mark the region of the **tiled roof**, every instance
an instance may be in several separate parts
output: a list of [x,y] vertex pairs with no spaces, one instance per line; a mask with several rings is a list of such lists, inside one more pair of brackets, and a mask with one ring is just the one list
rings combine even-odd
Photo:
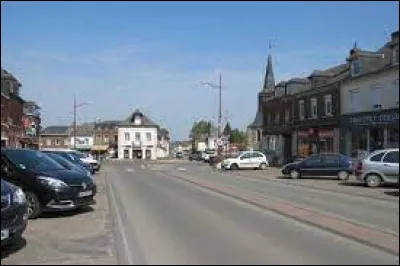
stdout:
[[157,127],[159,126],[148,117],[144,114],[138,109],[136,109],[126,120],[119,124],[120,125],[122,126],[127,125],[135,126],[134,121],[135,117],[139,116],[141,118],[141,122],[140,126],[145,127]]
[[69,134],[69,131],[70,127],[68,126],[47,126],[41,133],[41,135],[45,135],[50,134],[55,135],[59,134],[60,135]]

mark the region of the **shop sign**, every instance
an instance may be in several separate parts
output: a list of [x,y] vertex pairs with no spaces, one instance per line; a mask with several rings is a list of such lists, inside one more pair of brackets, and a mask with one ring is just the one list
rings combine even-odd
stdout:
[[333,130],[319,130],[318,134],[320,138],[333,138],[334,134]]
[[368,125],[385,124],[398,123],[399,119],[399,114],[397,111],[396,113],[384,114],[374,114],[350,117],[350,124],[353,125]]

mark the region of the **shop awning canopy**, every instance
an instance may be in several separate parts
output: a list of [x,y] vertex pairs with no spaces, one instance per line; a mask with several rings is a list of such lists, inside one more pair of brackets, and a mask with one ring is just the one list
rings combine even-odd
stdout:
[[91,149],[91,151],[107,151],[109,147],[108,145],[93,145]]

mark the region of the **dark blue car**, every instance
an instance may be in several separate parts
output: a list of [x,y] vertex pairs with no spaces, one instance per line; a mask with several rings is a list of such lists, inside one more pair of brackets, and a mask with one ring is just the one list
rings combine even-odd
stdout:
[[315,154],[317,155],[312,155],[303,160],[287,164],[282,168],[282,174],[287,175],[294,179],[307,176],[336,176],[340,180],[347,180],[352,172],[352,160],[348,157],[344,155],[340,154]]

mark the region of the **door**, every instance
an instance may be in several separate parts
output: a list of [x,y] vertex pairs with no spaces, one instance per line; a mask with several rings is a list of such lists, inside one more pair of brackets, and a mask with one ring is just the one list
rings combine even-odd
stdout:
[[300,170],[303,176],[317,176],[320,172],[322,166],[321,163],[321,156],[319,155],[311,155],[302,162]]
[[248,152],[249,153],[244,153],[244,154],[240,156],[239,161],[239,167],[242,168],[251,168],[252,166],[252,153]]
[[255,152],[252,153],[251,162],[251,167],[253,168],[257,168],[261,165],[260,164],[264,162],[264,157],[261,153]]
[[399,178],[399,151],[390,151],[385,154],[382,161],[383,163],[382,171],[386,177],[388,182],[394,183],[398,182]]
[[320,169],[315,171],[316,173],[317,174],[321,176],[336,176],[339,171],[339,161],[340,163],[339,156],[337,155],[335,155],[331,154],[333,155],[325,155],[321,156],[322,161]]

